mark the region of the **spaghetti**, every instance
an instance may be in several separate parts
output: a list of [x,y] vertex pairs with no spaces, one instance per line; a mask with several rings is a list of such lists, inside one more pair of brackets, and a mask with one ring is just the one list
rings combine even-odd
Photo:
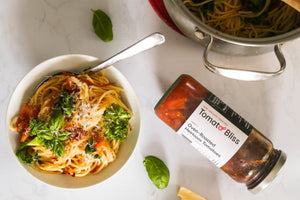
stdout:
[[270,0],[258,1],[250,0],[246,1],[236,0],[182,0],[183,4],[196,16],[200,18],[206,24],[222,32],[236,36],[250,38],[258,38],[267,37],[280,34],[285,33],[300,26],[300,14],[293,8],[279,0]]
[[130,121],[132,117],[132,113],[121,100],[120,93],[123,89],[116,86],[108,80],[102,72],[91,73],[78,75],[66,72],[53,76],[39,87],[33,96],[23,107],[19,115],[12,120],[11,124],[11,128],[23,135],[20,138],[20,146],[17,153],[18,158],[23,162],[42,172],[68,174],[74,176],[84,176],[88,174],[96,174],[116,159],[120,144],[125,140],[130,132]]

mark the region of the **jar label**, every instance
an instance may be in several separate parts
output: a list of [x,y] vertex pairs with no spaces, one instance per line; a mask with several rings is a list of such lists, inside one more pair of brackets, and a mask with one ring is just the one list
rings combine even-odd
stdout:
[[177,132],[185,138],[199,151],[216,165],[216,166],[221,167],[226,164],[239,149],[245,141],[250,133],[253,127],[245,120],[214,95],[210,92],[199,105],[188,119],[180,128]]

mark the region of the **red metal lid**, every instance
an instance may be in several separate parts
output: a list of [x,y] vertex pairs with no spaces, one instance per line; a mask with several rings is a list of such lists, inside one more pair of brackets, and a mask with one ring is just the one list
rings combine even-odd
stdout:
[[177,27],[172,20],[167,11],[163,2],[163,0],[149,0],[150,3],[152,7],[157,14],[166,24],[179,33],[183,35],[184,35]]

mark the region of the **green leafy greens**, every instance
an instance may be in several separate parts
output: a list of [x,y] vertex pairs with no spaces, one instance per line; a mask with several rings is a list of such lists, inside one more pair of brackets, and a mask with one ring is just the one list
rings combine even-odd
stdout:
[[146,170],[150,179],[158,189],[163,189],[167,187],[169,182],[170,176],[168,167],[165,165],[163,161],[158,158],[154,156],[146,156],[143,162],[143,164],[146,168]]
[[[265,3],[265,0],[248,0],[248,4],[249,3],[250,3],[257,7],[263,7]],[[247,1],[245,1],[246,2],[247,4]]]
[[[214,1],[209,1],[211,2],[208,2],[202,5],[198,6],[198,7],[202,12],[205,18],[207,18],[207,13],[211,11],[212,12],[213,12],[215,8],[215,4]],[[205,0],[192,0],[193,3],[201,3],[205,2]]]
[[104,113],[102,118],[104,123],[105,132],[106,136],[105,137],[110,140],[114,139],[120,141],[122,141],[127,138],[128,128],[128,123],[131,117],[130,114],[119,105],[117,104],[113,104],[108,107]]
[[37,120],[39,119],[29,120],[30,136],[36,136],[30,141],[26,142],[21,145],[16,154],[19,159],[26,164],[31,165],[38,160],[38,155],[35,153],[30,153],[30,146],[36,146],[40,145],[44,146],[49,149],[52,149],[54,155],[60,157],[64,155],[64,146],[63,141],[67,140],[73,133],[61,130],[63,123],[64,118],[63,114],[71,114],[73,111],[73,97],[69,94],[63,91],[61,91],[58,103],[52,112],[51,117],[48,123]]
[[75,102],[74,103],[73,95],[70,94],[64,91],[61,91],[59,98],[58,104],[59,106],[63,110],[64,114],[68,115],[72,114],[74,110],[74,106]]
[[88,154],[92,155],[95,159],[99,159],[102,157],[98,155],[100,154],[94,153],[96,152],[95,145],[95,140],[93,139],[89,139],[87,145],[85,149],[85,153]]
[[112,23],[111,20],[107,14],[101,10],[100,9],[96,10],[91,9],[91,10],[93,13],[93,20],[92,22],[94,30],[96,34],[102,41],[107,42],[112,41],[113,39]]
[[28,144],[28,142],[24,142],[19,148],[16,154],[16,156],[17,156],[19,160],[28,165],[31,165],[37,161],[39,157],[37,153],[32,152],[28,152],[30,147],[30,146],[26,145]]
[[32,120],[31,119],[29,128],[35,131],[31,131],[30,134],[32,136],[37,136],[33,139],[34,140],[29,142],[29,145],[44,145],[47,149],[52,149],[54,154],[59,157],[61,157],[64,153],[64,146],[63,141],[69,138],[73,133],[61,130],[60,130],[62,126],[63,122],[63,117],[62,110],[57,108],[55,108],[52,113],[50,120],[48,124],[40,121],[36,119],[37,120]]
[[[264,0],[245,0],[247,1],[242,1],[243,8],[254,13],[256,13],[263,9],[265,5],[266,1]],[[250,23],[257,25],[261,24],[265,20],[268,15],[268,9],[265,9],[267,10],[258,16],[254,17],[247,17],[245,18],[245,22]]]

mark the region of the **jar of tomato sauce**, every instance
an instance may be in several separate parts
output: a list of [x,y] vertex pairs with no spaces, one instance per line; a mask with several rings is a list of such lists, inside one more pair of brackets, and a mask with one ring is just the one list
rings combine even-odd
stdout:
[[256,193],[265,188],[275,177],[286,161],[286,154],[280,150],[274,149],[271,141],[264,136],[250,124],[218,98],[193,78],[188,75],[181,75],[173,84],[163,96],[155,107],[155,112],[158,117],[188,141],[199,151],[217,166],[237,182],[244,183],[251,192]]

